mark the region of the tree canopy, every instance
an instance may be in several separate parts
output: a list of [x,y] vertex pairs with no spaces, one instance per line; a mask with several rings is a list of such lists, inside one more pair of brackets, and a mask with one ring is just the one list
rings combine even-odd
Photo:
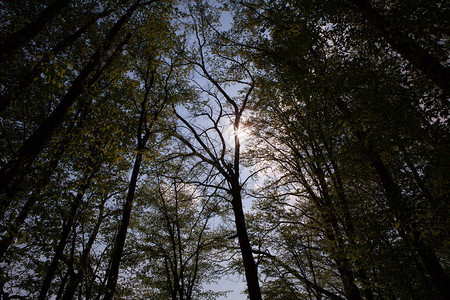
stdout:
[[227,290],[209,290],[210,285],[228,275],[242,276],[248,299],[450,299],[449,218],[450,179],[449,108],[450,85],[448,18],[450,7],[447,1],[338,0],[327,1],[205,0],[100,0],[0,1],[0,299],[214,299],[227,296]]

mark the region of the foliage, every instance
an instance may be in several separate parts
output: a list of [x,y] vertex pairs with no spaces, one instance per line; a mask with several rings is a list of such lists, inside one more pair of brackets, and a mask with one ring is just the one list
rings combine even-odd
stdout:
[[0,249],[0,298],[73,299],[212,299],[225,295],[226,291],[208,291],[206,285],[236,271],[244,275],[250,299],[449,299],[449,144],[449,93],[447,1],[335,0],[331,1],[251,0],[209,1],[144,1],[25,0],[0,2]]

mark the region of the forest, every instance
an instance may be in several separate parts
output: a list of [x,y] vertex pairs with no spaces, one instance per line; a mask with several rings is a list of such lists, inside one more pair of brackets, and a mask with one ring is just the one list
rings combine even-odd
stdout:
[[251,300],[338,299],[450,299],[450,145],[449,141],[450,103],[450,2],[442,0],[24,0],[0,2],[0,299],[103,299],[158,299],[163,300],[226,299],[229,290],[211,287],[225,277],[234,276],[246,285],[242,296]]

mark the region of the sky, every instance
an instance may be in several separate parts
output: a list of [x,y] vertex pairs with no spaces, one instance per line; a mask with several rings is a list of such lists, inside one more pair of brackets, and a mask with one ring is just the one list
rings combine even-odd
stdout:
[[246,287],[245,281],[242,276],[233,276],[229,275],[225,276],[221,279],[215,284],[206,285],[204,289],[209,289],[215,291],[223,291],[230,290],[231,292],[227,294],[227,297],[218,297],[217,300],[247,300],[246,295],[242,293]]

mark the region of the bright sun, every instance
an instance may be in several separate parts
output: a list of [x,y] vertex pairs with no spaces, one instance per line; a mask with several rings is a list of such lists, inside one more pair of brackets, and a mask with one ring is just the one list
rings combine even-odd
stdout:
[[230,145],[234,145],[235,139],[236,134],[241,144],[248,138],[248,132],[247,132],[245,127],[241,126],[240,126],[238,130],[235,130],[233,125],[232,124],[228,126],[225,132],[226,139],[228,144]]
[[237,135],[240,140],[246,139],[245,138],[247,135],[247,133],[246,133],[244,128],[241,127],[237,130],[235,130],[235,134]]

